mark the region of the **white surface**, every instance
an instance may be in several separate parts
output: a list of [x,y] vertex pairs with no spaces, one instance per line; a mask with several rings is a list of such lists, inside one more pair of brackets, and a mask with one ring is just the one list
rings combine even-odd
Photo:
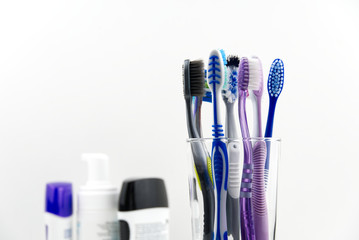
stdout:
[[[70,0],[54,1],[36,0],[32,1],[0,1],[0,189],[0,239],[44,239],[43,217],[45,182],[63,180],[74,182],[75,190],[86,180],[86,165],[79,161],[82,152],[105,152],[111,159],[110,179],[119,186],[124,178],[136,176],[156,176],[164,178],[168,189],[171,211],[171,240],[190,239],[190,218],[187,181],[187,162],[185,156],[186,123],[182,88],[181,65],[185,58],[206,58],[213,48],[223,48],[228,52],[259,56],[264,67],[265,81],[272,60],[278,56],[285,62],[285,80],[284,89],[278,102],[274,130],[275,135],[283,138],[283,148],[279,182],[278,240],[321,239],[359,239],[359,173],[359,153],[357,149],[359,126],[358,69],[359,17],[359,2],[354,0],[332,1],[204,1],[200,0],[164,1],[113,1]],[[211,121],[203,127],[209,131]],[[265,95],[264,110],[268,101]]]

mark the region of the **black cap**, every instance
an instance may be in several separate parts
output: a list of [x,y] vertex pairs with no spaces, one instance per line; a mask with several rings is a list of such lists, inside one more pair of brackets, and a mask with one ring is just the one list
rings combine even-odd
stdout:
[[142,179],[129,179],[124,181],[122,187],[119,198],[119,204],[118,211],[130,211],[142,209],[162,207],[168,207],[168,202],[165,185],[163,180],[158,178],[146,178]]

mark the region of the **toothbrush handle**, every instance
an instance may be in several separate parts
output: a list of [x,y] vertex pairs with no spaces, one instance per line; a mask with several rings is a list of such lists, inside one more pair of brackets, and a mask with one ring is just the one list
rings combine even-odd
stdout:
[[251,205],[251,199],[249,198],[241,197],[240,199],[241,223],[241,232],[242,240],[256,240],[254,229],[253,219]]
[[[204,205],[204,217],[203,215],[204,221],[204,225],[203,240],[213,240],[214,232],[214,228],[215,208],[215,201],[213,189],[214,188],[210,189],[202,190],[203,199]],[[202,183],[202,187],[209,187],[207,186],[203,186],[203,184]]]
[[228,193],[234,198],[239,198],[240,186],[241,174],[240,167],[240,163],[239,158],[240,160],[240,155],[238,143],[234,142],[230,142],[229,144],[228,142],[228,161],[229,165],[228,182]]
[[[195,167],[201,188],[203,197],[204,205],[204,240],[211,240],[214,233],[215,205],[215,199],[213,187],[213,183],[207,165],[207,158],[209,157],[202,142],[191,142],[192,153]],[[189,97],[185,99],[186,101],[186,110],[187,124],[188,134],[190,138],[199,138],[199,135],[195,126],[195,122],[193,118],[193,114],[191,104],[191,98]]]
[[238,143],[234,142],[228,142],[228,156],[229,162],[228,183],[227,206],[227,216],[228,234],[232,236],[234,240],[240,240],[240,222],[239,218],[240,214],[239,209],[239,202],[240,182],[241,178],[240,163],[240,155]]
[[265,187],[267,188],[268,183],[269,179],[269,175],[270,161],[270,151],[271,145],[270,141],[266,141],[266,151],[267,149],[266,155],[264,167],[264,173]]
[[248,138],[250,137],[249,132],[246,115],[246,91],[240,90],[239,93],[239,118],[243,141],[243,149],[244,154],[242,180],[241,184],[240,199],[240,210],[241,232],[242,240],[255,240],[255,236],[253,220],[252,213],[252,205],[251,201],[252,195],[252,176],[253,172],[252,159],[252,147],[251,143]]
[[[273,127],[275,110],[276,106],[277,98],[270,98],[270,101],[268,115],[265,133],[265,137],[267,138],[272,137]],[[264,175],[265,175],[265,179],[266,187],[267,187],[269,176],[270,156],[270,141],[267,141],[266,144],[267,153],[266,157],[265,166],[264,165],[265,170]]]
[[234,107],[234,103],[227,103],[226,106],[226,123],[225,136],[230,139],[234,139],[238,138],[238,133],[236,123]]
[[191,104],[192,102],[190,97],[189,97],[185,99],[186,103],[186,115],[187,129],[189,138],[198,138],[200,137],[198,133],[195,125],[195,121],[192,116],[194,115]]
[[241,188],[240,199],[240,214],[241,228],[241,232],[242,240],[256,240],[255,235],[253,219],[252,212],[252,204],[251,200],[252,196],[252,165],[246,164],[244,164],[243,171]]
[[265,137],[272,137],[273,127],[274,117],[276,105],[277,99],[275,98],[271,98],[270,101],[268,115],[266,127],[265,133]]
[[252,193],[253,215],[255,230],[256,240],[269,240],[268,223],[268,214],[266,197],[265,188],[264,167],[266,155],[266,145],[264,141],[257,141],[253,148],[253,181],[252,185],[253,189]]
[[229,195],[227,195],[227,222],[228,230],[228,234],[230,237],[231,235],[233,240],[240,240],[240,217],[239,219],[240,213],[240,209],[239,198],[234,198]]
[[202,133],[201,118],[201,109],[203,98],[199,96],[197,96],[195,102],[195,107],[194,111],[195,123],[197,131],[200,137],[202,137]]
[[253,91],[251,91],[250,96],[252,100],[253,112],[253,137],[263,137],[262,127],[261,122],[262,124],[261,113],[261,96],[256,96]]
[[234,240],[239,240],[240,238],[239,203],[239,194],[241,174],[240,168],[240,164],[239,147],[237,143],[229,139],[238,139],[238,134],[236,124],[234,109],[235,103],[226,102],[226,124],[225,135],[229,140],[227,148],[228,148],[228,162],[229,166],[228,181],[227,206],[226,205],[227,221],[228,235],[232,236]]
[[[250,136],[247,122],[246,109],[246,101],[247,91],[239,90],[239,102],[238,106],[239,118],[240,126],[243,140],[248,139]],[[245,163],[249,163],[247,162],[251,160],[245,157],[247,156],[244,156],[244,159]],[[250,154],[249,149],[248,150],[247,155]],[[249,141],[248,144],[250,144]]]
[[208,156],[201,142],[192,142],[191,145],[193,154],[194,162],[202,192],[203,199],[204,217],[203,215],[204,223],[204,233],[203,231],[204,240],[212,240],[214,232],[215,207],[215,196],[213,187],[211,177],[208,171],[206,164]]
[[227,190],[228,168],[228,157],[226,145],[224,142],[219,139],[214,139],[212,147],[212,158],[214,171],[215,185],[217,197],[217,213],[215,230],[215,240],[228,240],[227,231],[227,227],[226,204]]

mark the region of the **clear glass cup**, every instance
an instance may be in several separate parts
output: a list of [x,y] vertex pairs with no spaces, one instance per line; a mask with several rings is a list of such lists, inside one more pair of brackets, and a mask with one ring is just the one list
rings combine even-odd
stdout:
[[[228,176],[223,178],[213,172],[219,171],[211,157],[213,138],[203,138],[199,139],[187,139],[187,152],[186,157],[190,165],[189,180],[190,205],[191,209],[192,240],[212,240],[214,234],[219,228],[221,233],[228,235],[228,239],[239,240],[243,235],[247,239],[254,239],[254,234],[257,240],[275,240],[276,224],[277,193],[278,163],[280,159],[281,147],[281,139],[275,138],[224,139],[220,139],[227,146],[226,150],[228,159],[228,171],[223,166],[223,176]],[[218,211],[220,208],[225,209],[225,217],[220,218],[219,225],[217,219]],[[215,180],[217,175],[217,180],[222,179],[222,188],[226,189],[227,193],[217,191],[218,187],[221,183]],[[220,204],[218,198],[221,194],[220,200]],[[226,234],[223,230],[227,230]]]

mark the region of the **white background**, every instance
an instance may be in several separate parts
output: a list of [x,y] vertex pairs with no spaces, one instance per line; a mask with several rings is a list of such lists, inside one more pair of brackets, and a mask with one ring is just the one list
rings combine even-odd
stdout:
[[[63,0],[4,1],[0,5],[0,239],[44,239],[43,215],[45,182],[65,180],[73,182],[76,189],[85,182],[85,164],[79,161],[82,152],[105,152],[111,157],[111,181],[119,187],[124,178],[138,176],[157,176],[166,179],[171,209],[171,240],[190,239],[190,218],[187,181],[188,164],[185,159],[185,140],[187,136],[182,88],[181,66],[184,59],[207,58],[212,48],[223,48],[229,53],[237,53],[242,56],[255,54],[262,59],[265,81],[272,60],[280,56],[285,64],[285,85],[277,106],[274,135],[283,138],[282,159],[280,167],[277,240],[320,239],[359,240],[359,153],[358,148],[359,112],[358,85],[359,63],[359,2],[355,0],[331,1],[201,1],[197,0],[165,1],[75,1]],[[211,121],[211,114],[203,116],[204,121]]]

